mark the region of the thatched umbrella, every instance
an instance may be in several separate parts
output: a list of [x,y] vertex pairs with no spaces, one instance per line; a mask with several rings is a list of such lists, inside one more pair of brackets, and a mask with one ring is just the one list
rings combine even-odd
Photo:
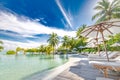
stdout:
[[[88,43],[93,43],[96,48],[97,46],[98,53],[100,57],[100,43],[101,45],[103,41],[102,38],[93,38],[89,40]],[[105,37],[105,41],[107,41],[109,39]]]
[[120,20],[118,19],[114,20],[111,20],[102,22],[98,24],[93,25],[86,28],[81,32],[81,35],[85,37],[98,38],[102,38],[105,51],[107,59],[109,62],[109,57],[108,57],[106,45],[104,36],[105,37],[106,36],[113,35],[117,33],[120,33]]

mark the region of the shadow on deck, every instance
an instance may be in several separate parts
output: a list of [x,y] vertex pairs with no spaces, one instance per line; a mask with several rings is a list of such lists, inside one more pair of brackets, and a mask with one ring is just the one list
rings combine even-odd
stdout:
[[[98,70],[92,67],[94,66],[90,65],[87,58],[83,56],[81,57],[82,56],[78,56],[82,59],[80,61],[76,62],[75,63],[75,64],[68,69],[64,71],[52,80],[96,80],[96,77],[103,77],[103,73]],[[113,75],[109,75],[109,78],[116,80],[119,80],[120,78],[120,77],[114,75],[113,77]]]

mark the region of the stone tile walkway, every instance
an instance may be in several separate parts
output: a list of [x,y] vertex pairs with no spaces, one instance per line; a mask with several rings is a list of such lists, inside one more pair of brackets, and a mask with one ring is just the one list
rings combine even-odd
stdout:
[[[80,58],[83,59],[79,61],[74,63],[74,65],[64,71],[54,78],[53,80],[96,80],[96,77],[103,77],[103,73],[102,73],[98,70],[92,67],[94,66],[90,65],[87,59],[88,58],[86,58],[82,56],[82,58],[80,55]],[[120,76],[114,76],[110,75],[109,78],[117,80],[120,80]]]

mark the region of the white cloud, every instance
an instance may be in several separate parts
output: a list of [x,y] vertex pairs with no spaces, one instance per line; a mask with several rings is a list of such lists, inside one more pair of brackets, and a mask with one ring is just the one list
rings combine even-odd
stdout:
[[[97,2],[101,1],[99,0],[92,0],[94,1],[89,2],[91,1],[87,1],[90,3],[87,3],[88,7],[83,8],[87,10],[88,10],[89,14],[91,15],[89,16],[92,16],[98,11],[94,10],[94,8],[97,4]],[[88,8],[89,8],[90,9],[88,9]]]
[[61,11],[66,20],[71,28],[72,28],[72,26],[71,22],[69,18],[70,18],[68,14],[67,16],[67,14],[62,6],[61,7],[60,0],[56,0],[56,3]]
[[[57,35],[63,37],[65,35],[72,36],[70,37],[75,37],[75,31],[67,31],[60,29],[53,28],[46,26],[45,26],[41,24],[36,21],[33,20],[33,21],[27,18],[22,16],[22,17],[11,13],[5,12],[0,12],[0,29],[5,30],[7,30],[19,33],[21,36],[26,37],[35,37],[32,35],[41,34],[51,34],[53,32],[59,34]],[[37,47],[41,44],[48,44],[46,43],[47,39],[46,42],[44,38],[43,41],[39,42],[33,42],[28,40],[28,41],[29,42],[25,43],[14,41],[4,40],[0,39],[2,40],[4,44],[3,45],[6,51],[7,50],[11,49],[15,50],[17,46],[18,47],[29,48],[33,47]],[[12,34],[7,34],[10,35]],[[16,34],[15,37],[17,36]],[[12,36],[14,36],[13,34]]]
[[36,19],[33,21],[39,22],[40,20],[41,19]]
[[51,28],[47,26],[45,26],[33,20],[33,21],[27,18],[22,16],[21,18],[21,16],[17,16],[14,14],[6,12],[0,12],[0,29],[4,30],[8,30],[19,33],[20,34],[24,36],[24,35],[27,36],[25,35],[29,36],[37,34],[51,34],[53,32],[57,33],[59,37],[60,35],[62,38],[65,34],[66,35],[73,37],[75,36],[75,31],[66,31],[61,29]]
[[3,40],[4,45],[3,43],[4,51],[10,50],[14,50],[18,47],[25,48],[34,48],[40,46],[42,44],[47,44],[42,42],[40,43],[41,42],[37,43],[39,42],[34,42],[30,41],[27,43],[17,42],[6,40],[4,40],[0,39],[2,42]]

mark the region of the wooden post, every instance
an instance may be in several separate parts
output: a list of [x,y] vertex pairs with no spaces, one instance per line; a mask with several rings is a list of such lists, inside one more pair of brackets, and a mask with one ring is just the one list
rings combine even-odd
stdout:
[[98,38],[95,39],[97,43],[98,53],[100,57],[100,48],[98,42]]
[[103,69],[104,73],[104,77],[107,78],[108,78],[108,74],[107,69],[108,68]]
[[103,33],[103,31],[100,31],[102,36],[104,48],[105,48],[105,51],[108,62],[109,62],[109,57],[108,57],[106,45]]

